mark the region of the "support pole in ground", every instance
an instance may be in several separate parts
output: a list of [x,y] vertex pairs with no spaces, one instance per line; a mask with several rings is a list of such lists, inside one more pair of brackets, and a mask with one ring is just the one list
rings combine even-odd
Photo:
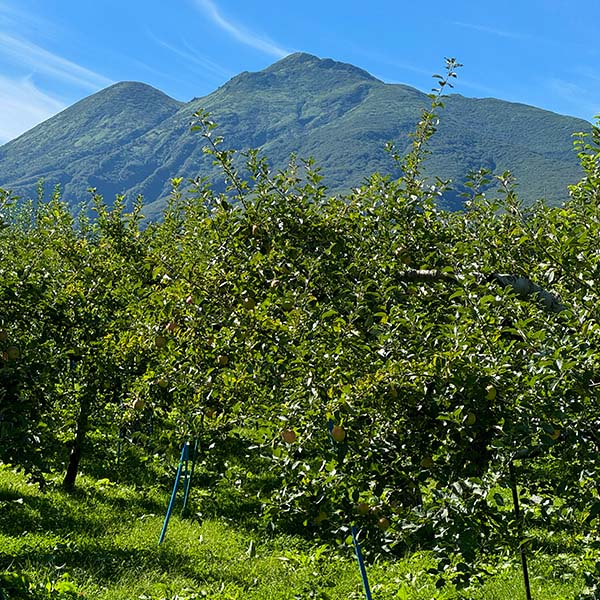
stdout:
[[123,427],[120,427],[119,430],[117,448],[117,466],[121,465],[120,464],[122,449],[122,444],[124,437],[124,432]]
[[185,516],[191,486],[191,482],[193,477],[194,472],[194,468],[196,461],[198,449],[199,440],[196,438],[193,451],[191,458],[191,466],[188,474],[187,469],[187,462],[186,465],[186,475],[184,483],[184,494],[182,512],[182,516]]
[[528,570],[527,562],[522,531],[522,524],[519,503],[516,476],[512,459],[509,463],[509,470],[514,509],[514,513],[517,526],[517,531],[523,575],[526,594],[526,599],[531,600],[531,594]]
[[176,497],[178,487],[181,476],[183,464],[185,463],[187,472],[187,466],[189,455],[189,444],[187,441],[183,446],[180,458],[176,476],[171,496],[169,504],[163,525],[159,540],[159,546],[163,542],[165,537],[169,520],[172,512]]
[[366,600],[372,600],[372,597],[367,575],[366,569],[357,537],[356,527],[353,525],[351,529],[353,542],[358,563],[364,590],[366,596]]

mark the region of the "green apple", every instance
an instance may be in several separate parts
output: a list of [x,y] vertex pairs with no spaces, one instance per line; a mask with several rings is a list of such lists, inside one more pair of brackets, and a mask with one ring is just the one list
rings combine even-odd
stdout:
[[327,519],[328,515],[322,509],[315,518],[314,520],[315,524],[319,525]]
[[135,410],[142,410],[145,406],[145,401],[140,398],[136,398],[132,404],[132,408]]
[[286,299],[281,303],[281,307],[284,311],[288,312],[292,310],[294,307],[294,302],[290,299]]
[[433,460],[430,456],[426,456],[421,460],[420,465],[423,468],[429,469],[433,467],[435,464]]
[[243,298],[242,303],[243,307],[247,310],[251,310],[255,308],[256,304],[256,302],[254,298],[250,296],[247,296]]

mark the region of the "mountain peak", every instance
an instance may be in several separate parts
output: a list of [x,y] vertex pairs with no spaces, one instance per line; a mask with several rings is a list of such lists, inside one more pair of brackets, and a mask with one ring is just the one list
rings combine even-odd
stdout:
[[[50,188],[58,184],[74,207],[88,199],[91,186],[108,198],[125,192],[131,200],[141,194],[150,200],[146,214],[150,219],[158,215],[171,191],[169,178],[205,176],[221,185],[220,177],[203,149],[204,139],[190,132],[192,113],[200,108],[209,111],[232,149],[258,148],[265,153],[273,170],[286,168],[290,155],[313,157],[322,170],[329,193],[342,193],[361,185],[373,171],[399,177],[399,172],[383,148],[391,139],[401,151],[410,145],[410,135],[429,102],[425,94],[402,84],[385,84],[362,69],[349,64],[300,52],[287,56],[263,70],[239,74],[213,93],[189,103],[182,103],[145,84],[132,81],[117,83],[84,99],[0,148],[0,186],[24,197],[35,197],[39,178],[44,178]],[[453,95],[447,99],[438,133],[432,140],[424,174],[454,181],[453,190],[443,196],[444,206],[460,207],[465,174],[483,167],[498,173],[510,168],[519,182],[519,193],[529,203],[543,197],[556,203],[568,198],[566,186],[581,178],[581,169],[572,148],[571,132],[589,130],[589,123],[528,107],[496,100],[475,100]]]
[[358,84],[381,84],[382,82],[364,70],[347,63],[340,62],[327,58],[323,59],[305,52],[297,52],[287,56],[261,71],[255,72],[244,71],[227,82],[221,89],[226,91],[235,90],[243,90],[247,93],[253,93],[261,89],[280,89],[293,87],[297,90],[301,88],[319,91],[340,87],[346,87]]
[[[160,90],[152,86],[142,82],[136,81],[122,81],[113,84],[103,89],[96,93],[96,97],[101,97],[125,96],[153,98],[158,98],[173,102],[178,102]],[[93,94],[90,98],[95,96]]]
[[309,69],[316,69],[334,71],[349,74],[373,81],[381,81],[376,78],[366,71],[348,63],[341,62],[326,58],[323,59],[311,54],[303,52],[297,52],[288,55],[270,66],[263,71],[267,73],[291,74],[295,71],[303,71]]

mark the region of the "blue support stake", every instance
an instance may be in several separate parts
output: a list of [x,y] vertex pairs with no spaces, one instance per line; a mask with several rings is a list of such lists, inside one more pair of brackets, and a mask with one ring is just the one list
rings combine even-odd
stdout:
[[120,464],[121,455],[122,451],[122,442],[124,435],[122,426],[119,430],[117,449],[117,466],[121,465]]
[[353,542],[362,580],[364,590],[366,596],[366,600],[372,600],[372,597],[370,587],[368,581],[366,569],[357,537],[356,527],[353,525],[351,529]]
[[332,434],[334,423],[333,419],[329,419],[327,425],[329,438],[330,438],[331,449],[334,450],[336,449],[336,444]]
[[184,495],[183,502],[182,515],[184,515],[186,510],[193,476],[197,453],[199,441],[197,437],[194,444],[193,454],[191,460],[192,462],[190,470],[186,477],[184,485]]
[[189,453],[189,443],[185,443],[183,447],[178,467],[177,473],[165,519],[159,540],[159,546],[164,540],[168,524],[173,508],[181,475],[183,463],[188,461]]

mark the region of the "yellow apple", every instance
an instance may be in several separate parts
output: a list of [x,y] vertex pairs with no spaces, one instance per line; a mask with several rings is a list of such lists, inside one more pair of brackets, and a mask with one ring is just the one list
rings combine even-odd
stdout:
[[173,333],[178,330],[179,326],[176,321],[172,321],[168,323],[166,327],[166,330],[172,333]]
[[342,426],[338,425],[334,425],[331,431],[331,435],[333,439],[337,442],[341,442],[345,439],[346,435],[346,433]]
[[366,502],[361,502],[357,504],[357,509],[358,513],[362,515],[366,515],[369,511],[370,507],[368,503]]
[[295,431],[291,429],[288,429],[281,432],[281,436],[284,441],[289,444],[291,444],[295,442],[297,438],[297,435]]

